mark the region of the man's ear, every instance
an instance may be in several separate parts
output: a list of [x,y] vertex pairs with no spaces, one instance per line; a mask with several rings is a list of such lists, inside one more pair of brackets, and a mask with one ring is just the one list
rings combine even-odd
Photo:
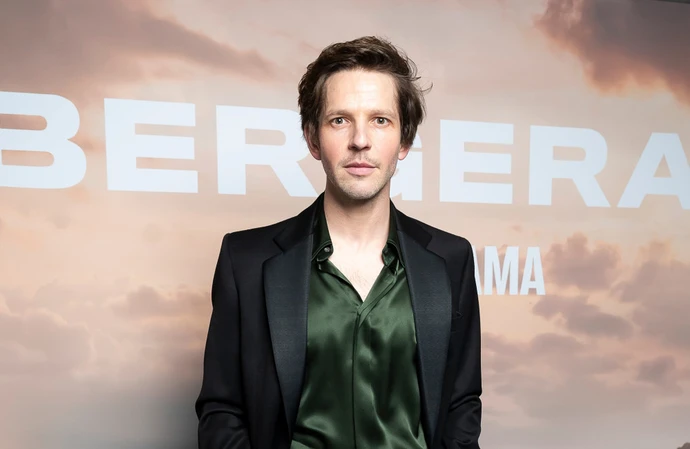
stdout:
[[398,159],[400,160],[404,160],[408,154],[410,150],[411,146],[401,146],[401,148],[398,153]]
[[303,130],[303,134],[305,138],[309,151],[313,157],[317,160],[321,160],[320,149],[318,144],[318,140],[315,133],[311,127],[312,126],[308,126]]

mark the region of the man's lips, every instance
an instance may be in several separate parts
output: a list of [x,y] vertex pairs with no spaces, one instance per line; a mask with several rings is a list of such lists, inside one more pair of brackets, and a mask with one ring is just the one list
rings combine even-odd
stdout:
[[367,163],[350,163],[345,166],[346,171],[352,175],[357,176],[364,176],[369,174],[374,171],[375,167]]

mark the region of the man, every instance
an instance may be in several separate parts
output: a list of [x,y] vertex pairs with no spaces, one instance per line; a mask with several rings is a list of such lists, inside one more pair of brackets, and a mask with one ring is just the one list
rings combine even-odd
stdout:
[[304,136],[313,157],[322,162],[327,181],[324,192],[306,209],[293,218],[265,227],[230,233],[223,240],[212,286],[212,311],[204,359],[203,383],[196,405],[200,449],[258,448],[263,449],[372,448],[479,448],[481,414],[480,321],[472,251],[468,241],[399,213],[390,198],[390,182],[398,161],[406,157],[425,112],[422,90],[416,86],[415,65],[387,41],[367,37],[327,47],[309,67],[299,84],[299,104]]

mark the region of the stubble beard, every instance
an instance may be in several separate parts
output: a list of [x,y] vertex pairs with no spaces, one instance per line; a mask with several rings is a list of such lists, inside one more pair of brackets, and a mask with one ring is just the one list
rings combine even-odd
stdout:
[[[338,167],[335,172],[324,164],[327,180],[334,194],[346,201],[356,203],[367,202],[381,195],[395,172],[395,162],[389,165],[386,172],[381,172],[380,167],[367,177],[359,178],[352,176],[346,172],[343,167]],[[336,172],[339,171],[340,175]]]

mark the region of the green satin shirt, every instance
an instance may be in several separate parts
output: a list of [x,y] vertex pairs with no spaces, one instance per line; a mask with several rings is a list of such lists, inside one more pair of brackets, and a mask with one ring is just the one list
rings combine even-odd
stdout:
[[426,447],[422,426],[420,399],[415,360],[416,340],[413,314],[404,266],[399,249],[394,221],[392,214],[388,240],[381,254],[385,264],[364,302],[349,281],[328,259],[334,251],[321,205],[314,235],[308,309],[307,360],[303,389],[291,449],[354,449],[413,449]]

